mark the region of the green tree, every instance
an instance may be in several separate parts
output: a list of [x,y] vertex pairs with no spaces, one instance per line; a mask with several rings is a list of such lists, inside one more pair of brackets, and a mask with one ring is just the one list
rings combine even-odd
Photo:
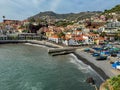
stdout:
[[55,24],[57,27],[61,26],[66,27],[68,25],[72,25],[73,23],[69,21],[65,21],[61,20],[56,22],[55,23]]
[[119,76],[110,78],[109,80],[109,84],[113,87],[114,90],[120,90],[120,74]]
[[65,36],[66,35],[62,32],[61,32],[56,35],[60,38],[64,38]]
[[105,37],[107,35],[106,32],[102,32],[100,35],[100,36]]
[[34,18],[30,18],[29,21],[30,23],[35,22],[35,19]]

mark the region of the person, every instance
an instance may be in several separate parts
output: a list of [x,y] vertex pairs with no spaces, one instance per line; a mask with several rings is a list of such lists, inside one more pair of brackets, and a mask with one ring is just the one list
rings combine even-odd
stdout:
[[108,55],[107,60],[110,60],[111,56],[109,56]]

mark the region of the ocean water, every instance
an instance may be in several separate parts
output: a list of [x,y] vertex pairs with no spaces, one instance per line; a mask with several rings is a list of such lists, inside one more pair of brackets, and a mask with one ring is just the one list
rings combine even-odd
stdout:
[[39,45],[19,44],[4,44],[0,45],[0,90],[95,90],[93,86],[85,82],[86,78],[87,78],[90,76],[94,77],[95,80],[97,85],[99,86],[99,85],[102,81],[102,80],[97,73],[88,66],[83,63],[79,60],[73,55],[65,55],[53,57],[47,53],[47,47],[39,46]]

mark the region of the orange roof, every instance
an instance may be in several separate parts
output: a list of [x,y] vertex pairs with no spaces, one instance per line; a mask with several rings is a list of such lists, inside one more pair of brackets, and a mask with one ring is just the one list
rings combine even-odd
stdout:
[[77,30],[74,32],[81,32],[83,31]]
[[89,36],[98,36],[98,34],[90,33],[89,32]]
[[51,36],[51,38],[60,38],[56,35],[52,35],[54,36]]
[[99,38],[95,38],[95,40],[100,40],[101,41],[106,39],[103,37],[97,37]]
[[75,40],[80,40],[78,41],[82,40],[86,40],[81,36],[79,37],[75,37]]

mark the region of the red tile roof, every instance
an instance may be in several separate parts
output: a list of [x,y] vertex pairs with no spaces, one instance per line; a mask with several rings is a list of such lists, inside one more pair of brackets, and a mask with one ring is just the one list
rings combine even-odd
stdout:
[[106,39],[103,37],[99,37],[94,39],[97,40],[104,41]]
[[56,35],[52,35],[54,36],[51,36],[51,38],[60,38]]
[[86,40],[82,37],[84,36],[78,36],[80,37],[75,37],[74,39],[79,41],[84,40]]

